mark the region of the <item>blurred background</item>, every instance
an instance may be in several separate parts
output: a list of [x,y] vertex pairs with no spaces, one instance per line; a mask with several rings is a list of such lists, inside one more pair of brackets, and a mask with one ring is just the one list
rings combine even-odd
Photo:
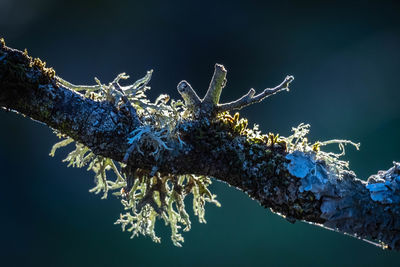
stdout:
[[[58,75],[75,84],[94,84],[94,76],[105,82],[111,81],[118,73],[127,72],[135,80],[142,77],[148,69],[154,69],[150,98],[154,100],[161,93],[167,93],[177,99],[176,84],[184,78],[203,96],[216,63],[223,63],[228,70],[228,83],[221,98],[225,102],[238,98],[252,87],[258,90],[278,85],[288,73],[296,76],[290,92],[282,92],[259,104],[248,107],[241,113],[253,123],[258,123],[263,131],[289,135],[291,128],[302,122],[311,124],[310,140],[347,139],[362,143],[360,152],[348,147],[346,159],[351,162],[350,166],[363,180],[379,170],[391,167],[393,160],[400,161],[400,89],[398,83],[400,72],[400,32],[399,5],[394,1],[211,1],[108,1],[0,0],[0,36],[4,37],[8,46],[22,50],[27,47],[31,56],[40,57],[56,70]],[[170,231],[160,220],[156,229],[163,242],[157,245],[148,238],[139,237],[132,240],[114,223],[123,207],[112,195],[106,201],[87,191],[94,186],[92,173],[79,169],[68,168],[61,161],[69,150],[59,151],[54,159],[47,155],[57,138],[48,127],[13,113],[0,111],[0,169],[2,185],[0,196],[0,264],[4,266],[183,266],[289,266],[399,266],[400,253],[385,251],[353,238],[299,222],[293,225],[262,207],[239,191],[219,182],[213,183],[213,189],[222,205],[221,209],[208,204],[206,211],[207,224],[200,224],[192,216],[193,228],[186,234],[183,248],[174,247],[169,239]]]

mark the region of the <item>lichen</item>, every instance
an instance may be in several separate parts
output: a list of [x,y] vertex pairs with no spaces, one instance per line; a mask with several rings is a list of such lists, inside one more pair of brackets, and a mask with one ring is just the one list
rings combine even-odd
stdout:
[[394,166],[386,171],[379,171],[377,175],[372,175],[368,180],[366,187],[369,190],[371,199],[375,201],[379,202],[383,204],[396,204],[400,203],[400,163],[396,162],[393,162]]
[[125,189],[120,192],[123,197],[122,203],[126,210],[131,210],[124,214],[121,214],[120,218],[116,223],[121,225],[123,230],[127,230],[133,233],[131,237],[141,234],[150,236],[156,243],[161,240],[155,235],[154,228],[156,218],[160,217],[164,220],[165,224],[170,226],[171,230],[171,239],[174,245],[179,246],[184,240],[182,236],[179,232],[181,225],[185,227],[182,231],[189,231],[191,227],[191,222],[185,208],[184,200],[187,195],[193,194],[193,207],[194,213],[199,219],[200,223],[205,223],[204,210],[205,202],[210,202],[220,206],[219,202],[215,201],[215,195],[211,194],[207,187],[211,184],[211,180],[205,176],[185,175],[176,176],[170,175],[162,175],[158,172],[152,178],[145,174],[136,180],[129,192]]
[[290,174],[301,179],[301,185],[299,188],[299,192],[310,191],[314,193],[317,199],[320,199],[320,194],[324,189],[325,184],[328,182],[328,173],[322,164],[317,164],[315,160],[315,154],[300,152],[302,151],[295,151],[289,154],[285,157],[290,161],[287,166],[287,167]]
[[[132,233],[132,237],[142,234],[150,237],[155,242],[161,242],[154,231],[156,219],[162,219],[171,229],[171,239],[175,246],[181,246],[183,238],[179,230],[183,225],[185,231],[190,230],[191,224],[183,199],[189,194],[193,194],[193,209],[200,222],[205,222],[205,201],[219,205],[212,193],[207,189],[211,182],[210,178],[191,174],[175,175],[162,173],[158,170],[164,159],[163,154],[168,150],[191,149],[185,142],[189,128],[193,131],[190,136],[197,140],[189,140],[191,144],[201,151],[206,150],[212,154],[220,149],[220,143],[231,142],[230,150],[234,155],[232,164],[241,166],[237,171],[256,178],[263,172],[273,175],[277,172],[276,163],[285,160],[272,158],[268,162],[264,161],[273,150],[279,150],[289,162],[287,166],[289,173],[301,179],[300,192],[311,191],[319,199],[326,183],[348,166],[347,162],[338,159],[344,154],[344,144],[358,145],[346,140],[334,140],[310,144],[306,136],[309,131],[309,125],[302,124],[293,129],[294,134],[286,138],[272,133],[262,134],[257,124],[248,128],[248,121],[236,113],[232,116],[229,112],[230,108],[237,109],[287,88],[293,77],[288,76],[283,83],[273,89],[267,89],[254,99],[254,89],[244,98],[229,104],[219,104],[219,96],[225,83],[220,81],[211,86],[207,94],[213,96],[207,100],[200,100],[191,86],[185,80],[178,85],[178,90],[186,102],[170,100],[169,96],[162,95],[153,103],[146,97],[146,91],[150,89],[148,85],[153,71],[148,71],[146,76],[129,86],[120,86],[120,81],[129,78],[125,73],[119,74],[110,84],[103,84],[95,77],[97,85],[89,86],[74,85],[57,77],[57,81],[63,86],[81,93],[86,97],[96,101],[108,101],[118,109],[130,110],[132,119],[139,118],[140,124],[130,134],[126,141],[129,146],[121,163],[95,154],[87,147],[75,141],[75,148],[65,159],[70,166],[81,167],[88,165],[88,170],[94,171],[96,186],[89,191],[97,194],[103,191],[103,198],[107,197],[109,191],[120,197],[126,212],[115,222]],[[129,166],[129,157],[134,152],[153,158],[155,163],[151,170]],[[342,152],[338,154],[322,151],[321,147],[332,143],[337,143]],[[68,138],[53,146],[51,156],[60,147],[70,144],[75,140]],[[107,170],[112,170],[117,178],[109,180]],[[223,67],[215,70],[226,71]],[[181,139],[181,133],[187,134]],[[197,127],[192,125],[195,120]]]
[[[359,151],[360,143],[355,143],[349,140],[344,140],[336,139],[325,141],[318,141],[314,143],[310,143],[307,137],[310,130],[310,125],[302,123],[298,126],[292,128],[293,134],[287,137],[281,137],[287,144],[287,148],[288,152],[300,151],[313,154],[315,155],[315,160],[325,162],[328,167],[329,167],[329,171],[333,172],[338,175],[344,170],[348,169],[349,165],[348,161],[341,160],[340,158],[345,155],[345,145],[349,144],[353,146]],[[331,144],[337,144],[341,153],[328,152],[321,149],[321,148]]]
[[[360,145],[348,140],[332,140],[321,142],[319,141],[312,144],[308,140],[307,135],[309,132],[310,125],[306,124],[301,124],[297,127],[292,128],[293,134],[286,138],[283,138],[287,144],[288,153],[285,158],[288,160],[287,167],[290,174],[301,179],[301,185],[299,188],[299,192],[309,191],[313,192],[318,200],[325,190],[325,186],[329,180],[341,179],[343,173],[349,166],[348,162],[340,159],[345,153],[344,145],[349,144],[355,146],[358,150]],[[320,149],[324,146],[337,143],[341,152],[339,153],[327,152]]]
[[[174,245],[179,246],[184,241],[179,228],[184,227],[183,232],[191,229],[191,222],[184,203],[185,197],[189,195],[193,195],[193,211],[201,223],[205,223],[205,203],[208,202],[220,205],[208,188],[212,180],[208,177],[189,174],[185,175],[175,175],[160,173],[155,165],[151,171],[136,168],[132,169],[126,163],[133,151],[151,156],[155,159],[155,163],[161,160],[163,151],[170,150],[177,144],[181,147],[186,144],[180,138],[177,126],[181,121],[187,119],[188,114],[185,107],[181,101],[169,101],[169,96],[165,95],[158,97],[154,103],[150,102],[144,93],[151,88],[147,86],[153,71],[148,71],[145,77],[128,86],[121,86],[118,81],[129,78],[126,74],[120,74],[110,84],[103,84],[96,78],[97,85],[91,86],[79,86],[71,84],[57,76],[57,81],[62,85],[76,91],[83,92],[84,96],[96,101],[108,101],[120,109],[133,106],[140,119],[141,125],[131,132],[127,141],[130,146],[122,162],[117,162],[111,159],[94,154],[91,149],[71,138],[58,134],[59,138],[66,138],[55,144],[49,155],[54,156],[55,151],[59,148],[75,143],[75,149],[63,160],[71,166],[80,168],[86,166],[95,173],[95,180],[96,186],[89,191],[96,194],[103,193],[102,198],[107,198],[109,191],[120,198],[125,211],[115,223],[121,225],[123,230],[132,231],[132,237],[142,234],[149,237],[155,242],[161,242],[155,231],[156,219],[162,219],[171,229],[171,239]],[[109,169],[114,173],[115,179],[110,178]]]

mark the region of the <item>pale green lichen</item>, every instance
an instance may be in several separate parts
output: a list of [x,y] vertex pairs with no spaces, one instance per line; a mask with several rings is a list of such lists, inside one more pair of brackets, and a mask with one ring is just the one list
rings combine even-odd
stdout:
[[[215,200],[216,196],[209,191],[208,187],[211,183],[210,178],[203,176],[189,175],[167,175],[159,173],[155,165],[151,171],[138,169],[128,175],[123,170],[127,164],[94,154],[88,147],[58,133],[59,138],[67,138],[53,145],[50,155],[54,156],[56,150],[75,142],[75,149],[63,160],[71,166],[80,168],[86,166],[95,173],[95,180],[96,186],[89,191],[97,194],[103,192],[102,198],[106,198],[110,190],[114,195],[119,196],[126,212],[119,217],[115,224],[121,224],[123,230],[132,231],[132,237],[140,234],[151,237],[154,242],[161,242],[154,231],[156,219],[162,219],[171,229],[171,239],[174,245],[179,246],[184,241],[179,228],[184,227],[183,232],[191,229],[191,222],[185,208],[184,200],[187,195],[193,195],[193,211],[201,223],[205,223],[205,203],[209,202],[220,206],[219,202]],[[178,133],[177,124],[189,116],[186,108],[181,101],[169,101],[169,95],[160,95],[153,104],[148,100],[144,92],[151,88],[147,86],[153,71],[148,71],[145,77],[128,86],[121,86],[118,81],[129,78],[124,73],[117,76],[114,81],[106,85],[96,79],[97,85],[87,86],[74,85],[58,77],[57,81],[62,85],[70,89],[84,93],[84,96],[96,101],[108,101],[119,107],[126,105],[132,105],[136,110],[142,125],[133,131],[127,141],[131,145],[124,158],[125,163],[133,151],[150,154],[158,162],[164,150],[170,150],[173,144],[185,145]],[[108,171],[113,173],[116,178],[112,179]]]
[[[336,139],[320,142],[322,141],[318,141],[314,143],[310,143],[307,137],[310,130],[310,125],[302,123],[298,126],[292,128],[293,134],[288,137],[281,137],[287,144],[287,149],[290,154],[295,151],[308,152],[315,154],[315,159],[325,161],[331,172],[332,171],[340,177],[342,171],[349,168],[349,162],[339,159],[345,155],[345,145],[349,144],[353,146],[359,151],[360,143],[355,143],[351,141],[347,140],[342,140]],[[331,144],[337,144],[339,148],[340,152],[338,153],[322,151],[321,147]]]
[[193,194],[193,209],[196,216],[198,216],[200,222],[205,223],[204,212],[204,208],[205,202],[212,202],[218,206],[220,205],[215,199],[215,195],[211,194],[207,188],[211,181],[209,178],[202,176],[189,175],[175,176],[170,175],[162,176],[158,173],[150,178],[145,175],[136,180],[132,188],[128,193],[122,192],[126,196],[122,203],[126,209],[131,211],[121,215],[120,219],[116,223],[121,224],[124,231],[127,226],[131,226],[127,230],[132,232],[132,237],[141,234],[150,236],[156,242],[160,241],[154,232],[155,219],[160,216],[164,220],[165,224],[170,226],[171,230],[171,238],[175,246],[181,246],[180,242],[183,242],[183,238],[179,231],[181,225],[185,227],[184,231],[190,230],[191,224],[189,217],[185,209],[184,199],[189,194]]
[[[116,76],[115,80],[107,85],[96,79],[97,85],[91,86],[75,86],[57,77],[57,82],[75,91],[83,92],[84,96],[96,101],[107,101],[119,108],[129,107],[134,109],[140,120],[140,126],[130,133],[129,137],[126,141],[130,146],[126,153],[122,162],[116,162],[111,159],[96,155],[87,147],[82,144],[75,142],[75,148],[64,161],[68,162],[68,166],[79,167],[88,166],[88,170],[94,171],[96,186],[89,192],[102,193],[105,199],[111,190],[115,196],[119,196],[126,212],[119,217],[115,224],[121,224],[123,230],[132,231],[132,237],[140,234],[151,237],[154,242],[160,242],[160,238],[155,233],[155,224],[157,219],[162,219],[171,229],[171,239],[174,245],[181,246],[183,239],[179,228],[184,227],[183,231],[188,231],[191,227],[189,216],[185,208],[184,200],[187,195],[193,194],[193,209],[200,222],[205,223],[205,203],[210,202],[220,206],[208,188],[211,183],[210,177],[191,175],[181,175],[161,174],[158,170],[157,164],[162,160],[163,151],[176,149],[177,145],[182,147],[186,144],[181,140],[177,126],[184,120],[192,119],[193,112],[188,112],[188,107],[180,101],[170,100],[168,95],[162,95],[153,103],[147,98],[145,92],[151,88],[147,86],[153,73],[149,70],[145,77],[128,86],[120,86],[119,81],[129,78],[125,73]],[[262,134],[257,125],[248,129],[248,120],[239,117],[237,112],[233,117],[227,112],[216,113],[215,119],[223,122],[233,132],[246,138],[249,143],[256,144],[265,144],[270,147],[278,147],[289,153],[296,151],[311,152],[315,154],[316,159],[324,160],[339,173],[349,164],[339,159],[344,153],[344,144],[358,145],[346,140],[333,140],[311,144],[306,137],[309,131],[309,125],[302,124],[293,129],[293,135],[286,137],[281,137],[276,134]],[[125,171],[129,157],[132,152],[146,154],[154,158],[156,165],[150,170],[137,169]],[[320,147],[336,142],[343,151],[338,154],[320,151]],[[50,155],[54,156],[56,149],[71,144],[74,140],[69,137],[53,146]],[[109,169],[114,173],[115,178],[110,180]]]

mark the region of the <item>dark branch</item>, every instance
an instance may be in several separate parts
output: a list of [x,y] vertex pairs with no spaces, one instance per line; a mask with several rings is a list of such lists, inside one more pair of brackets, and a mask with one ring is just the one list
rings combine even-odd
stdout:
[[117,108],[109,102],[96,102],[76,92],[70,90],[59,85],[54,78],[43,65],[33,64],[33,60],[23,52],[3,46],[0,51],[0,106],[7,109],[16,111],[33,119],[44,123],[50,127],[86,145],[96,153],[121,161],[128,146],[126,142],[128,135],[138,125],[129,110]]
[[[292,151],[288,152],[285,142],[253,140],[241,132],[229,126],[231,122],[215,118],[211,120],[199,118],[178,123],[179,135],[186,145],[182,146],[179,142],[168,144],[173,150],[163,150],[161,159],[157,160],[148,153],[140,153],[132,148],[126,165],[150,171],[157,170],[162,173],[173,174],[198,174],[212,176],[245,192],[264,206],[285,217],[291,222],[300,220],[316,224],[358,237],[377,241],[392,249],[400,250],[400,212],[397,186],[396,182],[400,174],[400,167],[396,166],[372,180],[368,184],[356,178],[352,172],[335,173],[328,162],[316,158],[314,152]],[[0,107],[18,112],[38,121],[42,122],[88,147],[96,154],[122,162],[130,146],[127,141],[130,133],[140,126],[136,112],[106,101],[100,102],[94,101],[64,87],[57,82],[51,69],[45,68],[44,64],[27,56],[27,54],[7,47],[2,42],[0,50]],[[288,76],[283,83],[274,89],[267,90],[255,97],[253,90],[235,103],[221,104],[220,110],[237,109],[262,99],[287,87],[292,78]],[[204,99],[210,99],[216,105],[225,82],[226,71],[218,65],[210,86],[213,90]],[[200,105],[196,99],[193,106]],[[380,185],[388,183],[393,187]],[[384,188],[392,188],[390,192]]]

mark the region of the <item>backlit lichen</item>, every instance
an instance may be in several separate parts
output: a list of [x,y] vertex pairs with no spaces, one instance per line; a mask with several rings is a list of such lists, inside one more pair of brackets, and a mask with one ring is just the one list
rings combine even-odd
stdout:
[[[55,150],[75,142],[75,149],[63,160],[71,166],[80,168],[86,166],[95,173],[95,180],[96,186],[89,191],[103,194],[102,198],[106,198],[109,192],[119,197],[126,211],[115,223],[121,225],[123,230],[131,231],[133,237],[140,234],[151,237],[154,242],[161,242],[154,231],[156,219],[162,219],[171,229],[171,239],[174,245],[179,246],[184,241],[179,228],[184,227],[183,232],[191,229],[191,222],[185,207],[184,199],[188,195],[193,195],[193,211],[201,223],[205,223],[205,202],[221,205],[215,200],[216,196],[209,191],[208,187],[212,182],[207,176],[163,174],[157,171],[157,165],[150,172],[139,168],[132,169],[125,164],[133,151],[152,156],[157,163],[161,158],[163,150],[172,150],[175,143],[181,147],[185,145],[178,134],[177,124],[188,117],[185,107],[181,101],[169,101],[169,96],[161,95],[153,104],[148,100],[145,93],[149,89],[147,85],[150,80],[152,71],[148,71],[145,77],[128,86],[121,86],[118,81],[129,78],[124,74],[118,75],[115,80],[107,85],[96,79],[97,85],[91,86],[77,86],[69,83],[57,77],[59,83],[73,90],[83,92],[84,96],[96,101],[109,101],[118,108],[123,108],[128,105],[134,108],[140,119],[141,125],[134,130],[126,141],[130,146],[124,158],[124,162],[118,162],[95,154],[86,146],[60,134],[59,137],[66,137],[62,141],[55,144],[49,155],[54,156]],[[109,175],[111,170],[114,175]]]
[[[211,183],[210,178],[191,174],[181,175],[164,174],[158,171],[158,163],[162,164],[164,151],[184,148],[185,144],[180,135],[183,125],[193,120],[199,120],[205,128],[200,127],[194,136],[198,135],[203,145],[205,139],[214,139],[218,136],[229,136],[233,141],[244,140],[243,144],[238,143],[239,149],[237,156],[242,163],[242,170],[248,169],[248,163],[245,159],[245,146],[258,145],[282,151],[290,154],[294,151],[312,153],[315,160],[323,160],[338,173],[348,164],[338,158],[344,154],[344,145],[349,143],[358,147],[358,145],[346,140],[334,140],[310,144],[306,136],[309,131],[309,125],[302,124],[293,129],[294,134],[286,138],[272,133],[262,134],[258,126],[248,127],[248,121],[238,114],[230,115],[229,110],[217,112],[220,89],[211,87],[210,91],[217,90],[216,97],[208,101],[199,100],[196,93],[187,82],[181,82],[178,90],[184,98],[185,102],[171,100],[167,95],[160,95],[153,103],[145,95],[153,71],[148,71],[146,76],[129,86],[120,86],[120,81],[129,78],[125,73],[119,74],[110,84],[104,84],[96,77],[97,86],[78,86],[57,78],[60,84],[78,92],[95,101],[108,101],[118,109],[130,110],[132,118],[138,117],[141,123],[130,134],[126,141],[129,146],[121,163],[95,154],[87,147],[82,144],[75,142],[75,148],[64,161],[68,162],[68,166],[79,167],[88,166],[88,170],[94,171],[96,186],[89,191],[102,194],[105,199],[110,191],[121,198],[125,211],[115,223],[121,225],[123,230],[132,231],[132,237],[140,234],[151,237],[154,242],[161,242],[155,231],[156,220],[161,219],[171,228],[171,239],[174,245],[180,246],[184,239],[180,232],[181,226],[185,232],[191,229],[191,222],[185,207],[184,199],[188,195],[193,195],[193,209],[200,222],[205,222],[205,202],[211,202],[220,206],[208,188]],[[155,165],[149,170],[128,166],[131,153],[138,153],[154,159]],[[320,147],[336,142],[343,152],[339,154],[321,151]],[[74,142],[70,137],[54,145],[50,154],[54,155],[56,149]],[[314,191],[318,189],[311,179],[299,190]],[[287,87],[292,78],[288,77],[277,89],[272,89],[272,93]],[[211,125],[216,129],[210,138],[205,137]],[[239,104],[233,104],[233,110],[247,104],[239,99]],[[261,170],[264,162],[251,169],[254,173]],[[253,101],[253,89],[248,97],[249,101]],[[114,173],[114,178],[110,180],[109,169]],[[322,177],[319,181],[322,186],[326,179]],[[209,148],[212,150],[215,139]],[[212,105],[205,109],[204,105]],[[204,148],[210,146],[204,143]],[[250,155],[255,152],[248,151]],[[221,89],[225,84],[220,84]]]
[[379,171],[378,174],[370,176],[367,183],[366,187],[369,191],[372,200],[385,204],[390,204],[394,203],[396,204],[400,203],[400,163],[396,162],[393,162],[393,167],[386,171]]
[[[307,137],[310,130],[310,125],[301,123],[298,127],[293,127],[292,130],[293,134],[288,137],[281,137],[287,143],[287,149],[289,153],[296,151],[299,151],[314,154],[315,156],[315,160],[320,160],[326,162],[330,170],[339,175],[343,170],[348,169],[349,163],[340,159],[341,157],[345,155],[345,145],[349,144],[353,146],[358,150],[361,144],[346,140],[342,140],[336,139],[320,142],[322,141],[318,141],[314,143],[310,143]],[[321,147],[331,144],[337,144],[341,153],[327,152],[322,150]]]

